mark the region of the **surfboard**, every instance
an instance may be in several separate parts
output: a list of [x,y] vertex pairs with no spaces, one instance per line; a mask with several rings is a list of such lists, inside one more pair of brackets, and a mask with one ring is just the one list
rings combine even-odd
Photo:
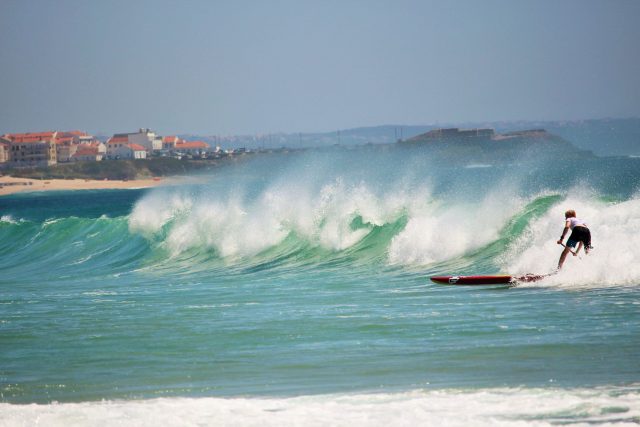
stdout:
[[515,284],[519,282],[534,282],[542,279],[548,275],[543,275],[527,274],[522,276],[502,275],[471,275],[449,276],[434,276],[429,279],[435,283],[454,285],[484,285],[507,284]]

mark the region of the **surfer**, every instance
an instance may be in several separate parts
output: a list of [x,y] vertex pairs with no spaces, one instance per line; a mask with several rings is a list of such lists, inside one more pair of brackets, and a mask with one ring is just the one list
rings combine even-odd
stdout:
[[[590,231],[585,222],[576,218],[576,214],[575,210],[567,210],[565,213],[565,225],[561,237],[557,242],[559,245],[563,245],[564,247],[564,249],[560,256],[558,264],[558,270],[562,269],[566,256],[570,251],[575,257],[583,246],[584,246],[585,253],[588,254],[591,248],[591,236]],[[563,239],[570,228],[572,230],[571,234],[565,245],[563,243]],[[575,248],[576,244],[578,245],[577,249],[574,253],[571,248]]]

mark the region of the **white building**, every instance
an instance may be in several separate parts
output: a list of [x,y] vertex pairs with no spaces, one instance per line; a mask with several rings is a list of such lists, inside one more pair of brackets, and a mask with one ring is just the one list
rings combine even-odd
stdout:
[[81,144],[74,155],[72,156],[71,161],[102,161],[104,154],[100,152],[98,146],[87,144]]
[[144,159],[147,157],[147,153],[146,148],[142,146],[137,144],[129,144],[129,147],[131,151],[131,158],[136,159]]
[[128,143],[128,138],[125,136],[119,135],[121,136],[115,136],[108,141],[107,144],[106,155],[108,159],[143,159],[147,157],[147,148],[138,144],[132,144]]
[[163,139],[147,128],[141,128],[138,132],[132,133],[115,134],[110,140],[115,140],[129,144],[136,144],[144,147],[148,154],[149,154],[157,150],[162,150],[163,146]]
[[177,144],[182,142],[184,141],[176,136],[167,136],[163,138],[163,149],[166,150],[174,150],[176,145]]
[[9,160],[11,141],[7,139],[0,137],[0,164],[7,163]]
[[148,153],[158,150],[162,150],[162,146],[163,142],[161,137],[157,135],[153,132],[145,128],[141,128],[138,133],[129,134],[129,144],[136,144],[142,146],[146,149]]

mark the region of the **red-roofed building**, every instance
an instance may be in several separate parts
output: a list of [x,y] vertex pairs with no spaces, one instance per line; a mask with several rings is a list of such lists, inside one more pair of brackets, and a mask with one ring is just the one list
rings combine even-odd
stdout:
[[69,131],[66,133],[71,134],[77,136],[77,137],[90,136],[90,135],[85,132],[77,130],[73,130],[75,131]]
[[129,143],[129,139],[127,135],[116,135],[112,137],[107,141],[108,145],[110,143],[122,143],[127,144]]
[[94,146],[86,144],[81,144],[78,148],[76,152],[72,157],[72,161],[102,161],[104,153],[99,152],[98,145]]
[[168,136],[163,138],[163,149],[166,150],[174,150],[177,143],[178,144],[185,141],[176,136]]
[[7,134],[3,136],[13,142],[18,143],[43,142],[44,141],[53,141],[56,137],[58,132],[54,131],[48,131],[44,132],[21,133]]
[[81,143],[81,147],[86,145],[87,146],[95,148],[98,152],[99,153],[103,155],[103,156],[106,155],[107,150],[106,145],[100,141],[96,140],[94,140],[94,141],[86,143]]
[[106,154],[108,159],[117,159],[124,158],[128,153],[128,138],[125,134],[120,136],[115,136],[111,138],[107,141],[106,148],[107,149]]
[[145,159],[147,154],[146,148],[145,147],[138,144],[129,144],[128,148],[129,147],[131,151],[131,158],[138,159]]
[[187,154],[195,155],[199,155],[205,153],[210,150],[210,146],[206,143],[202,141],[183,141],[176,144],[175,147],[175,151]]
[[149,129],[145,128],[141,128],[138,132],[130,133],[114,134],[114,136],[107,141],[107,149],[110,143],[131,144],[136,144],[144,147],[148,154],[149,154],[157,150],[161,150],[163,146],[163,142],[162,138]]
[[107,158],[115,160],[120,159],[145,159],[147,156],[147,148],[139,144],[131,144],[127,142],[123,142],[123,138],[119,137],[115,137],[108,140],[107,145]]
[[71,161],[74,154],[76,153],[79,142],[79,136],[73,133],[69,132],[57,132],[56,136],[54,140],[56,145],[57,159],[58,162],[67,162]]
[[11,166],[21,167],[24,166],[49,166],[57,163],[57,158],[55,138],[58,132],[52,131],[50,132],[24,133],[18,134],[8,134],[3,137],[11,142],[9,158]]
[[[49,142],[53,143],[56,151],[55,162],[66,162],[71,161],[80,143],[89,143],[95,141],[94,137],[82,131],[76,130],[67,132],[57,131],[36,132],[8,134],[4,137],[10,141],[15,147],[12,152],[26,150],[26,147],[21,147],[25,144],[30,143],[42,143]],[[33,152],[29,154],[25,153],[24,161],[30,164],[35,162],[44,165],[45,159],[36,160],[37,155]],[[18,153],[15,157],[17,163],[21,163],[23,156]],[[52,159],[47,159],[48,164],[52,164]],[[30,160],[26,160],[29,156]]]

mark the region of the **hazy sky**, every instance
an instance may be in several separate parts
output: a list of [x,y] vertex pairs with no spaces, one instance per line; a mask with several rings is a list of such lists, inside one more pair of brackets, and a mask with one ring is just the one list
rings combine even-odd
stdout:
[[0,132],[77,129],[106,133],[130,131],[147,126],[161,133],[237,134],[323,131],[382,124],[429,124],[439,122],[566,119],[640,116],[640,0],[431,1],[233,0],[226,1],[0,0]]

